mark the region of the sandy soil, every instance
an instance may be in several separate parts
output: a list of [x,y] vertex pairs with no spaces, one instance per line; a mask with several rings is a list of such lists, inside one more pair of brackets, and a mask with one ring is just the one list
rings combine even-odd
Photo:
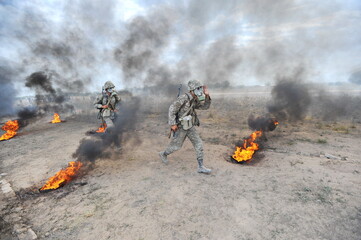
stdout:
[[201,175],[196,172],[195,154],[190,143],[186,142],[182,149],[169,157],[170,164],[162,165],[157,153],[165,148],[169,141],[165,116],[164,112],[142,113],[143,122],[128,134],[138,135],[140,141],[127,141],[120,150],[114,150],[111,157],[97,160],[92,170],[61,189],[43,194],[36,193],[36,189],[41,187],[45,181],[72,160],[71,156],[78,146],[87,131],[98,126],[94,115],[77,115],[60,124],[48,124],[45,118],[21,130],[18,136],[8,141],[0,142],[0,167],[2,190],[7,182],[16,193],[0,194],[1,212],[0,219],[1,239],[27,239],[36,238],[29,229],[40,239],[256,239],[361,239],[361,147],[361,124],[347,120],[324,122],[309,116],[302,122],[292,124],[281,122],[278,128],[267,135],[269,141],[261,143],[263,149],[256,153],[253,161],[248,164],[233,164],[225,160],[234,151],[234,143],[250,134],[246,121],[249,113],[262,114],[268,99],[262,94],[226,97],[220,93],[214,95],[211,109],[200,113],[201,125],[198,129],[204,142],[205,154],[205,165],[213,169],[212,175]]

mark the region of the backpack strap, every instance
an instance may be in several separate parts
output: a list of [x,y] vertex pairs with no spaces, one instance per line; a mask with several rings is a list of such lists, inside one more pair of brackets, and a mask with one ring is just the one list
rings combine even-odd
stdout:
[[[186,116],[193,110],[194,101],[192,101],[191,104],[190,108],[183,114],[181,118],[185,117]],[[186,94],[187,96],[189,101],[191,101],[189,96],[187,92]],[[184,102],[180,109],[187,103],[185,102]]]

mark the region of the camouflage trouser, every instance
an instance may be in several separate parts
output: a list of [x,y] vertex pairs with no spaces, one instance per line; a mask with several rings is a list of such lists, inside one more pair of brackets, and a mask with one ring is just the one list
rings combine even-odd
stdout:
[[187,130],[183,130],[181,126],[177,131],[175,135],[172,139],[170,143],[164,152],[165,155],[168,155],[180,149],[181,149],[182,146],[186,138],[187,137],[188,137],[190,141],[191,141],[196,152],[196,154],[198,162],[203,162],[203,146],[202,141],[199,135],[196,131],[195,127],[193,127]]
[[102,123],[106,123],[108,129],[109,127],[114,127],[114,123],[117,116],[115,112],[113,111],[110,112],[110,116],[103,117],[102,115],[103,115],[101,111],[98,114],[97,118],[102,120]]
[[108,118],[103,118],[105,123],[106,123],[107,127],[107,128],[112,127],[114,127],[114,124],[112,119]]

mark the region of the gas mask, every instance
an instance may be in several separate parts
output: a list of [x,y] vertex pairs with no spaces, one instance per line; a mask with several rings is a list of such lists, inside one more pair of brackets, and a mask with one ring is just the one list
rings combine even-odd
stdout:
[[106,91],[107,93],[106,89],[102,88],[102,94],[105,95],[106,95]]
[[112,93],[113,92],[113,88],[109,88],[105,90],[109,93]]
[[205,96],[203,90],[203,86],[201,86],[193,90],[194,93],[197,97],[199,101],[205,101]]

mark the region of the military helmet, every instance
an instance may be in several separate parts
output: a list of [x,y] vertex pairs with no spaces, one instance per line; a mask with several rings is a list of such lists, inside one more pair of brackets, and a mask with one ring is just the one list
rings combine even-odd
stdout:
[[103,87],[103,89],[104,89],[107,90],[105,89],[115,88],[115,86],[111,81],[107,81],[107,83],[106,81]]
[[189,91],[192,91],[199,87],[203,86],[202,85],[198,80],[190,80],[188,83],[188,87]]

